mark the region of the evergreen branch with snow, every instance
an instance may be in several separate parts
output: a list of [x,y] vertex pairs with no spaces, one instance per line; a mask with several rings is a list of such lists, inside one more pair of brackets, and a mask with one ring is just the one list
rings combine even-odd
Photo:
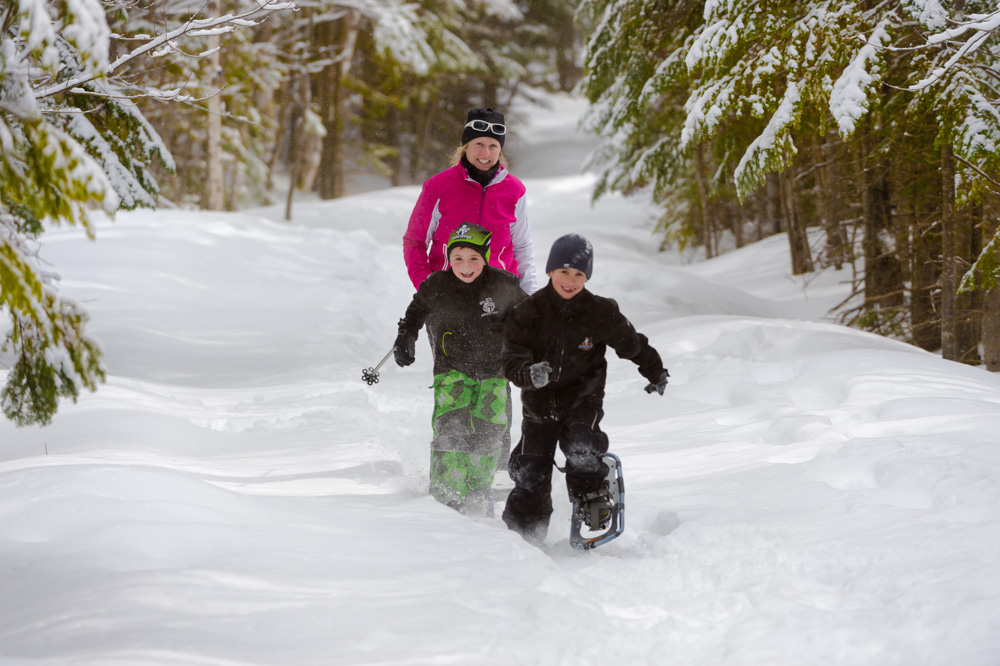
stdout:
[[121,69],[134,60],[166,46],[185,36],[202,36],[210,34],[223,34],[231,32],[239,27],[252,27],[274,12],[292,10],[296,7],[295,3],[278,0],[256,0],[252,7],[240,13],[200,19],[191,19],[180,26],[150,39],[141,46],[102,66],[92,68],[78,76],[50,85],[41,87],[35,91],[35,97],[39,99],[62,93],[91,81],[111,75]]
[[44,270],[38,255],[45,223],[79,226],[93,239],[92,218],[98,210],[111,217],[121,208],[154,207],[158,188],[150,167],[155,161],[172,171],[172,156],[127,92],[119,88],[108,77],[134,60],[182,37],[255,24],[253,20],[295,6],[287,1],[255,0],[245,12],[190,20],[110,62],[110,32],[101,0],[24,0],[0,3],[0,189],[0,310],[9,324],[0,347],[12,360],[0,398],[4,415],[20,426],[50,423],[62,398],[77,399],[83,390],[95,390],[104,377],[99,344],[85,332],[88,316],[80,305],[59,293],[57,274]]

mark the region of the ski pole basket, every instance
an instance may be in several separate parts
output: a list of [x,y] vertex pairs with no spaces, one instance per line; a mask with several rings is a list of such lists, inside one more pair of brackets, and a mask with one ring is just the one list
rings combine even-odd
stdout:
[[370,386],[379,382],[379,370],[392,355],[394,350],[391,349],[379,363],[377,366],[364,369],[362,373],[362,379]]

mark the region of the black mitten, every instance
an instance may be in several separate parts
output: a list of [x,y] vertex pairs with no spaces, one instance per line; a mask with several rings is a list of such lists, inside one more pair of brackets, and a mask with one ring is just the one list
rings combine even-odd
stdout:
[[416,335],[412,332],[400,325],[398,335],[393,346],[394,360],[401,368],[412,364],[415,360],[415,347]]

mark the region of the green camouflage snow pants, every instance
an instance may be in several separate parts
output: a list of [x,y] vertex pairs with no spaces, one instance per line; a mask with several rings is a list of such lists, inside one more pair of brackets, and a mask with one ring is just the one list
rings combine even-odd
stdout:
[[504,435],[510,429],[507,414],[507,382],[504,378],[473,379],[456,370],[434,376],[434,410],[432,418],[434,437],[431,444],[430,479],[430,493],[438,501],[463,512],[468,502],[472,511],[479,512],[481,508],[488,513],[489,491],[492,485]]

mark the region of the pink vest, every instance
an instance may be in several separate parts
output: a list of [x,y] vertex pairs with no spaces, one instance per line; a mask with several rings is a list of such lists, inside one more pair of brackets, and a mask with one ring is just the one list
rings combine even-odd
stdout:
[[[410,278],[415,288],[431,273],[447,267],[446,245],[451,234],[463,221],[481,225],[491,232],[490,265],[506,270],[516,275],[520,275],[514,247],[519,236],[531,255],[530,234],[524,207],[525,186],[520,181],[501,166],[486,189],[469,177],[462,165],[456,165],[425,181],[403,237],[404,258]],[[533,270],[533,256],[527,259]]]

